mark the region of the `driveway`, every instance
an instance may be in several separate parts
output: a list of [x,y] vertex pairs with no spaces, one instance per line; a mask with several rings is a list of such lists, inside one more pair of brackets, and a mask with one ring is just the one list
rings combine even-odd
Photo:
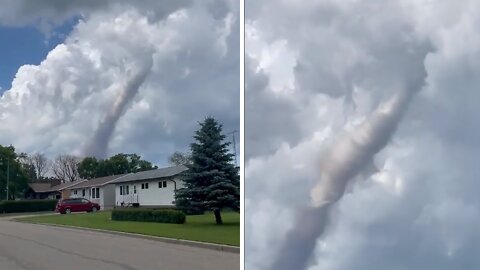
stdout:
[[239,254],[185,246],[117,235],[40,225],[21,223],[2,218],[0,222],[0,269],[19,270],[56,270],[93,269],[98,270],[109,269],[123,269],[130,270],[137,269],[194,270],[239,269]]

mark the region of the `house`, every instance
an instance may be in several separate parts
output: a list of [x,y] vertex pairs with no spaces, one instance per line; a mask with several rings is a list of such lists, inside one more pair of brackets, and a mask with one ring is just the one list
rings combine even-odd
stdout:
[[28,183],[27,189],[25,191],[24,199],[55,199],[57,195],[55,191],[51,191],[51,187],[60,184],[52,182],[50,183],[42,182],[39,182],[35,183]]
[[78,181],[62,183],[62,184],[53,187],[51,188],[60,194],[60,198],[63,199],[69,198],[70,196],[69,188],[70,188],[81,183],[87,181],[85,180],[78,180]]
[[61,199],[68,198],[69,194],[68,189],[69,188],[82,182],[86,180],[80,180],[82,181],[69,182],[58,184],[58,182],[51,182],[49,183],[45,182],[29,183],[27,189],[25,193],[25,199]]
[[115,185],[109,183],[113,181],[121,178],[127,176],[127,173],[122,175],[116,175],[97,178],[85,181],[77,185],[75,185],[69,188],[69,194],[71,198],[84,198],[96,203],[100,205],[101,209],[107,209],[115,207]]
[[175,194],[176,190],[184,186],[183,182],[180,178],[181,174],[187,170],[187,167],[181,165],[179,166],[175,166],[151,170],[128,174],[122,177],[118,178],[111,182],[109,182],[115,186],[115,192],[116,206],[129,205],[137,203],[141,206],[157,206],[171,206],[175,204]]

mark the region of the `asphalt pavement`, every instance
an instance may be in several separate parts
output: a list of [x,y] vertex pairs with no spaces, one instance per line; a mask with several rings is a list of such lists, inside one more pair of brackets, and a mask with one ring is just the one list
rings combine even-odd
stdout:
[[234,253],[168,243],[151,240],[119,235],[114,235],[97,232],[16,222],[3,218],[0,221],[0,269],[11,270],[73,270],[77,269],[82,270],[134,270],[138,269],[145,270],[153,269],[172,270],[232,270],[239,269],[239,254]]

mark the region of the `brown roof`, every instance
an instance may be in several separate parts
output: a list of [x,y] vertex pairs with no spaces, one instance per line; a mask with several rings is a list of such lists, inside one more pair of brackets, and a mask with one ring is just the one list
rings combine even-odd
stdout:
[[51,185],[50,183],[29,183],[28,185],[33,191],[37,193],[48,192],[50,191]]
[[71,187],[68,189],[76,188],[74,189],[81,188],[91,187],[102,186],[112,181],[120,178],[129,174],[122,174],[120,175],[115,175],[97,178],[96,178],[82,182],[82,183]]
[[54,186],[49,188],[48,192],[55,191],[61,191],[67,188],[70,188],[86,181],[88,180],[78,180],[80,181],[70,182],[62,183],[62,184]]

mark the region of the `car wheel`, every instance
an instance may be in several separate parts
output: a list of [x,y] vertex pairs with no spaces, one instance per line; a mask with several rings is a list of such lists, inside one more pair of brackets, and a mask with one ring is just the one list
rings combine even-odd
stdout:
[[71,213],[71,209],[67,208],[65,211],[66,214],[70,214]]
[[91,211],[93,212],[97,212],[98,208],[97,210],[97,207],[93,207]]

